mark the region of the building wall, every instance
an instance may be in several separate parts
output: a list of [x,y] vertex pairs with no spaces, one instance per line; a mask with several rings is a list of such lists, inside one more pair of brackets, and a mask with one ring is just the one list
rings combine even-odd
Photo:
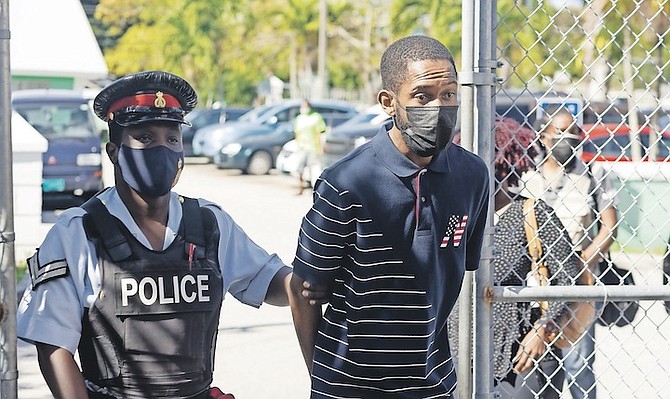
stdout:
[[46,151],[48,147],[47,140],[30,125],[17,112],[12,112],[11,126],[12,132],[12,163],[13,199],[15,243],[15,258],[17,263],[21,263],[34,252],[46,233],[48,226],[42,223],[41,205],[42,201],[42,153]]
[[75,79],[72,77],[59,77],[39,76],[17,75],[12,76],[11,85],[12,90],[39,89],[74,89]]

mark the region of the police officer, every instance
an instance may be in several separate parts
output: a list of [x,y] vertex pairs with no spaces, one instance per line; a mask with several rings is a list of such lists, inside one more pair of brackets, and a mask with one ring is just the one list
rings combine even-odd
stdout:
[[[178,76],[162,71],[147,71],[123,77],[102,90],[94,101],[95,113],[109,124],[110,138],[106,151],[114,165],[115,185],[102,191],[80,207],[72,208],[62,213],[29,263],[32,286],[28,288],[20,304],[18,319],[18,336],[36,345],[41,369],[55,398],[200,398],[217,397],[210,393],[215,345],[221,304],[226,291],[245,304],[257,307],[264,302],[282,306],[288,305],[287,288],[290,271],[275,254],[270,255],[252,241],[224,210],[212,202],[184,197],[171,191],[184,167],[180,124],[187,124],[183,117],[196,106],[197,96],[190,84]],[[73,358],[77,350],[82,371]]]

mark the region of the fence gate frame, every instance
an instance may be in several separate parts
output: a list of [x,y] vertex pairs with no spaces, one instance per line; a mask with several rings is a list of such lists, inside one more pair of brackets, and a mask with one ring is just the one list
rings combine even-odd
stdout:
[[[497,0],[484,1],[466,1],[462,3],[462,65],[459,73],[460,101],[461,145],[477,154],[489,165],[490,187],[491,193],[487,227],[485,235],[482,256],[479,269],[474,272],[466,271],[459,300],[458,361],[457,367],[458,381],[457,398],[492,399],[496,397],[493,381],[493,332],[492,303],[497,302],[526,302],[537,300],[582,301],[623,300],[631,299],[655,301],[670,300],[670,285],[656,285],[640,284],[633,286],[548,286],[542,287],[494,286],[492,262],[494,253],[493,242],[493,211],[494,181],[493,166],[495,141],[493,137],[496,97],[503,79],[498,77],[496,71],[504,64],[498,59],[497,38],[498,16]],[[618,0],[610,0],[613,5]],[[587,69],[586,74],[593,72]]]

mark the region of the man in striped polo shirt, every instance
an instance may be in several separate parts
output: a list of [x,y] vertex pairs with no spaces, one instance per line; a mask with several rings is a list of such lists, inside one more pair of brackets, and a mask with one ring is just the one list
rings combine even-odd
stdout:
[[[488,204],[488,173],[485,163],[475,155],[451,143],[457,111],[457,74],[453,57],[443,44],[427,36],[409,36],[394,43],[385,51],[381,61],[382,88],[377,99],[395,123],[383,127],[373,139],[346,156],[324,172],[315,185],[313,206],[303,219],[291,282],[293,318],[303,354],[312,378],[311,398],[450,398],[457,383],[447,336],[446,321],[459,293],[465,270],[475,270],[479,262]],[[323,316],[321,307],[310,301],[309,288],[325,284],[333,294]]]

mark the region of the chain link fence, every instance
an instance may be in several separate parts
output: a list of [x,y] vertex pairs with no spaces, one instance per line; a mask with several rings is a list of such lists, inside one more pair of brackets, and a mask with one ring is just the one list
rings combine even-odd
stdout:
[[[491,329],[475,329],[472,348],[487,347],[493,361],[487,377],[481,375],[474,361],[475,396],[565,398],[670,398],[670,309],[668,279],[670,263],[663,270],[670,237],[670,0],[498,0],[492,41],[500,64],[497,73],[499,83],[494,92],[496,149],[492,167],[496,173],[492,268],[478,273],[492,273],[492,280],[477,278],[478,292],[488,293],[475,298],[475,306],[488,312]],[[578,304],[585,304],[595,310],[596,322],[577,339],[550,333],[559,326],[575,325]],[[529,249],[537,238],[541,244],[541,255],[535,262]],[[529,213],[536,214],[537,227],[528,232]],[[491,391],[476,380],[494,377]],[[524,198],[537,199],[533,207],[524,207]],[[536,272],[546,265],[546,283]],[[572,256],[562,248],[565,238],[570,243]]]

